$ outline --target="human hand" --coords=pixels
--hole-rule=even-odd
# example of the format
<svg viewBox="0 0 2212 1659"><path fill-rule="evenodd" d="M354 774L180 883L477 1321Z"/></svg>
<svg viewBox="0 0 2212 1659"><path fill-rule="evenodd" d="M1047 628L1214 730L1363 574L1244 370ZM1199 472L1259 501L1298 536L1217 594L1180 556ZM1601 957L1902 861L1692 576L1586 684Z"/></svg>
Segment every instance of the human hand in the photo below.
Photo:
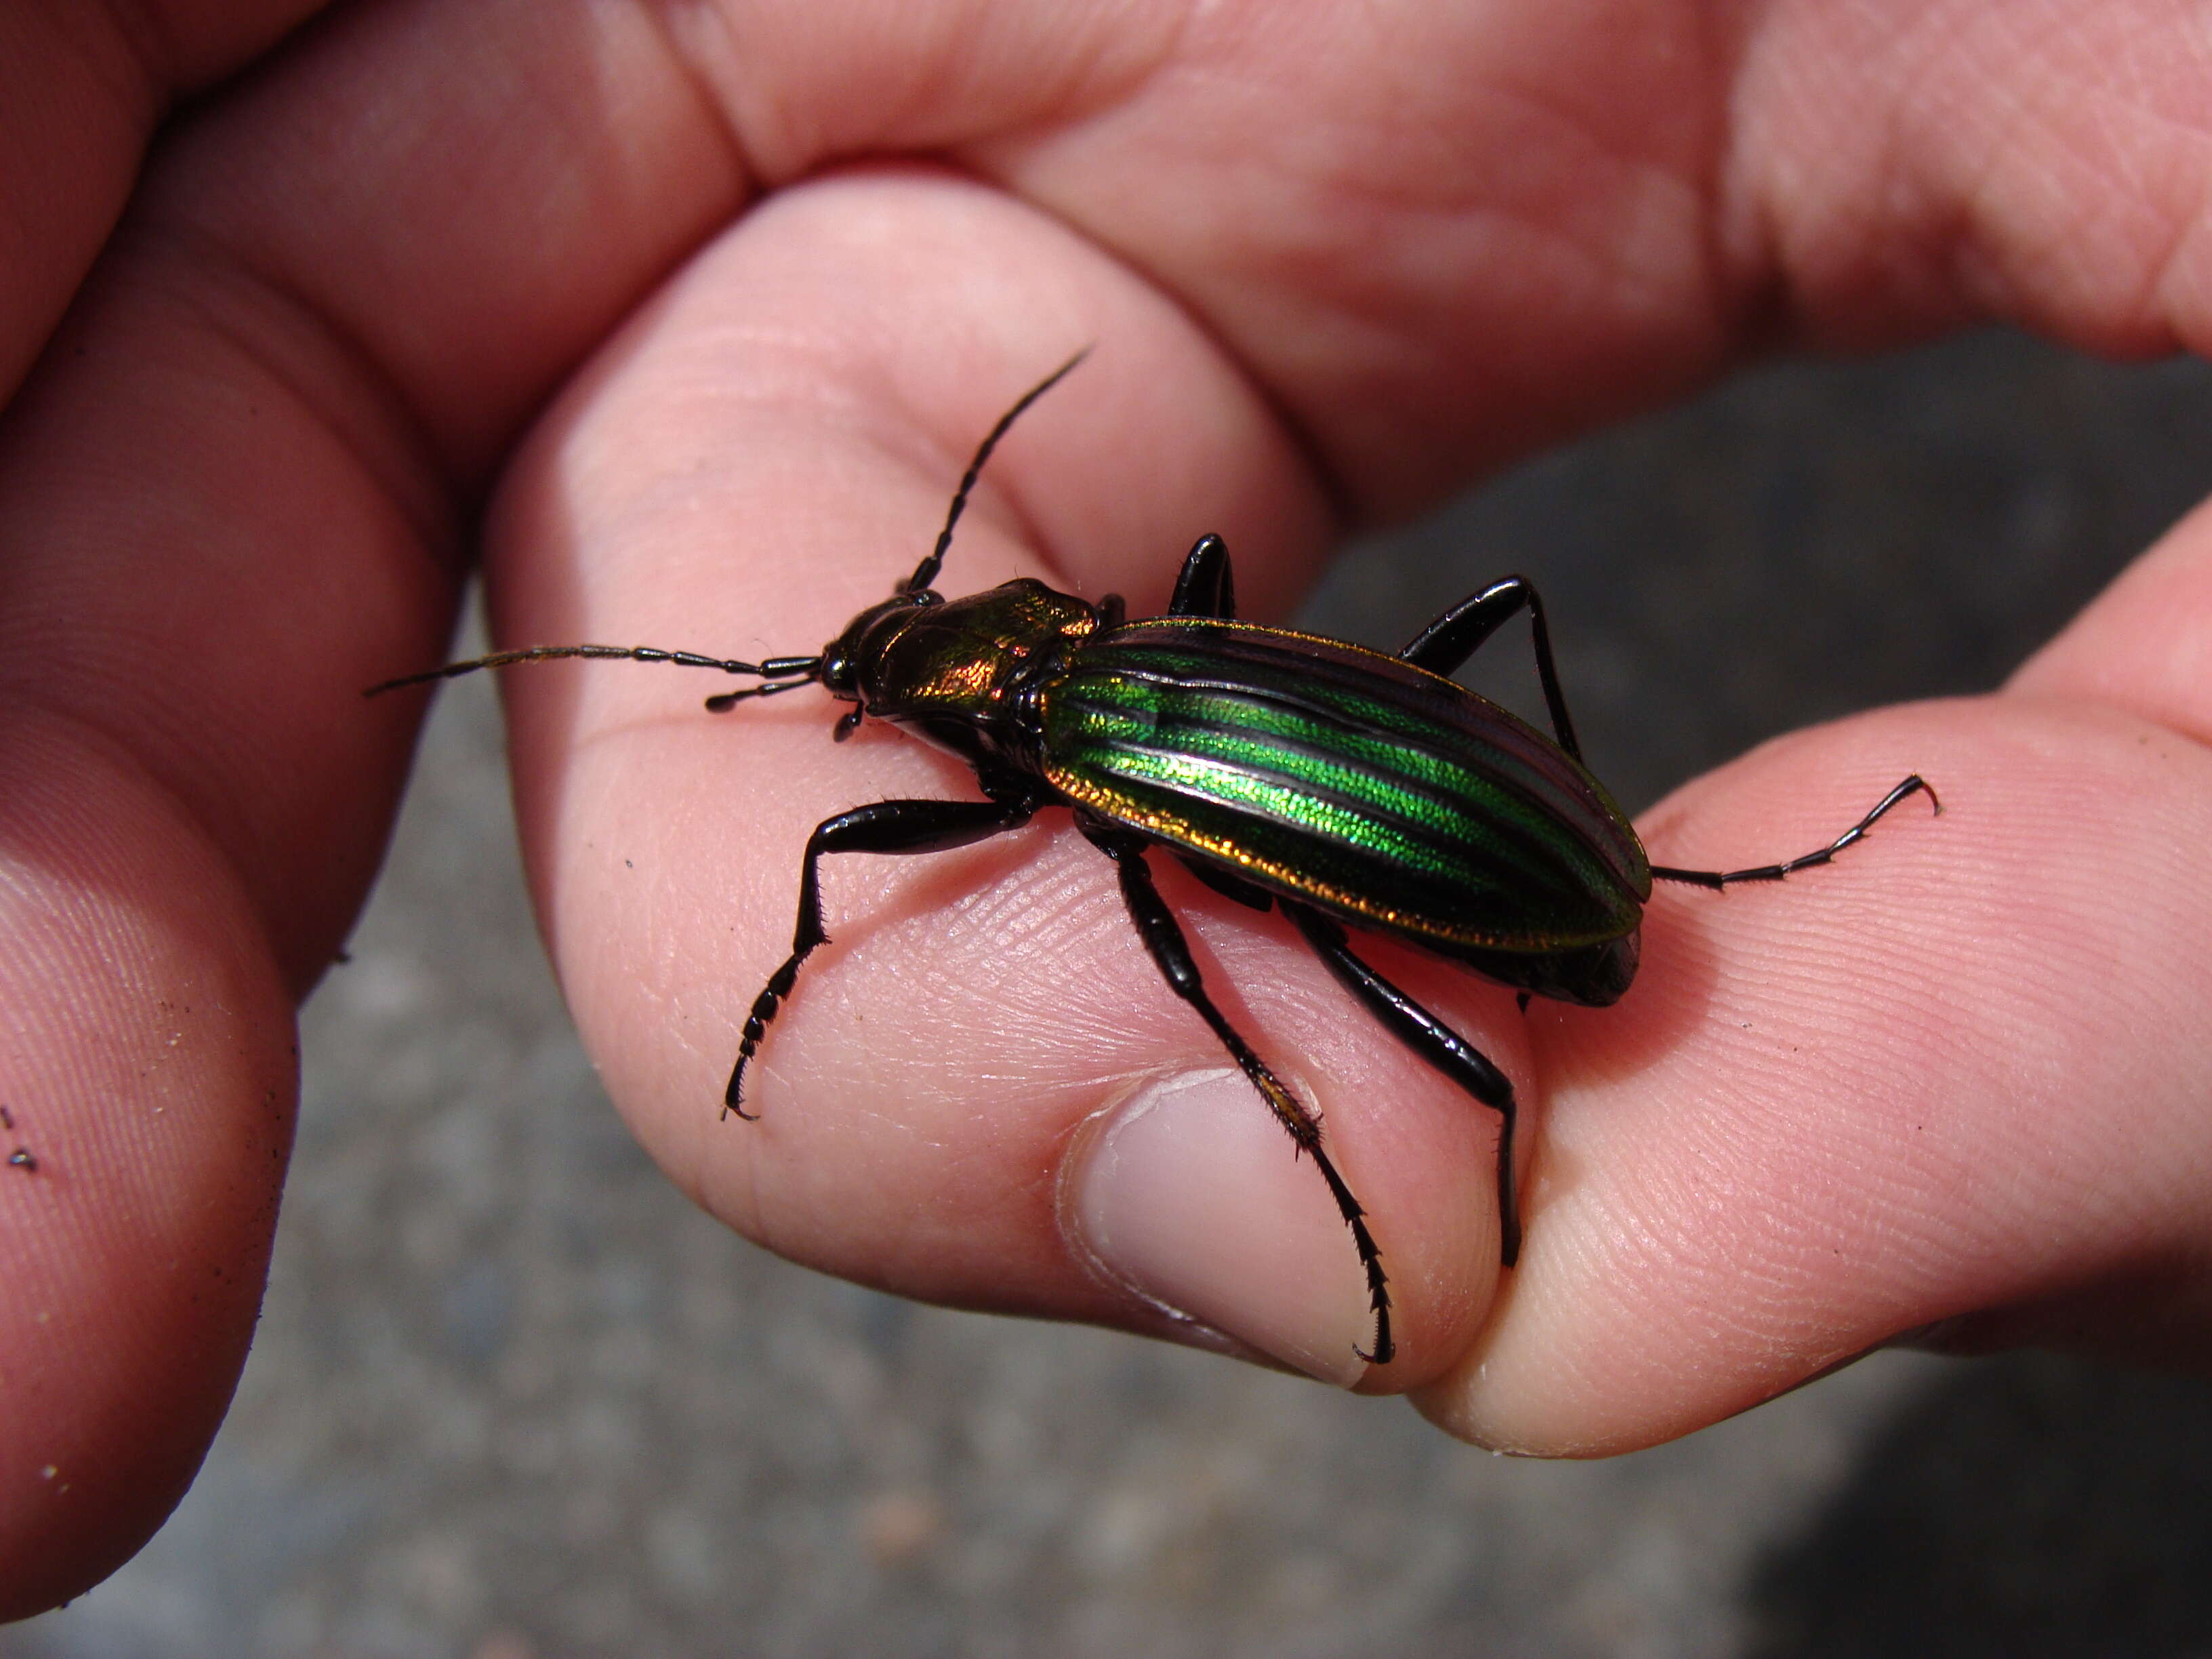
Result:
<svg viewBox="0 0 2212 1659"><path fill-rule="evenodd" d="M357 690L438 653L475 505L496 487L486 542L501 641L603 639L748 654L811 651L914 564L974 440L1013 393L1080 343L1102 349L1008 441L954 548L948 592L1025 572L1154 610L1198 530L1228 538L1249 615L1279 611L1344 520L1403 511L1515 453L1692 386L1758 345L1883 343L1992 315L2112 352L2195 346L2203 323L2194 273L2195 87L2160 22L2116 4L2034 34L2018 7L1480 13L959 8L568 15L423 3L349 9L209 98L169 132L82 286L161 87L192 88L258 52L289 16L272 5L169 17L162 65L93 76L68 120L15 130L31 167L0 178L40 239L7 300L18 365L77 294L0 435L11 686L1 966L17 1034L4 1095L43 1166L7 1188L5 1539L17 1612L89 1583L137 1544L188 1480L235 1378L259 1286L293 1095L288 1013L343 939L387 828L415 712ZM1453 1432L1534 1453L1618 1450L1695 1429L1908 1329L2195 1360L2203 1344L2201 1045L2209 946L2183 872L2212 814L2195 633L2208 580L2192 520L1994 697L1887 712L1770 744L1649 816L1655 858L1748 863L1819 842L1909 769L1943 787L1941 823L1894 820L1855 858L1785 891L1655 899L1638 988L1613 1010L1532 1009L1411 951L1375 957L1500 1062L1528 1102L1526 1255L1500 1282L1487 1172L1493 1122L1357 1014L1291 933L1162 872L1238 1023L1316 1098L1394 1273L1401 1357L1361 1385L1403 1389ZM672 1176L743 1231L797 1259L913 1295L1205 1339L1085 1264L1081 1217L1110 1212L1164 1297L1276 1353L1344 1378L1364 1297L1334 1206L1240 1082L1155 1110L1153 1157L1099 1116L1159 1078L1220 1073L1219 1050L1143 957L1101 860L1051 817L1002 842L927 860L832 861L831 933L762 1054L751 1126L715 1114L744 1010L786 946L804 832L831 811L889 794L972 795L965 770L880 730L835 747L807 694L711 720L676 675L592 665L511 676L520 814L562 979L611 1093ZM56 88L83 54L60 46L0 71ZM831 161L923 152L962 171L884 163L823 174Z"/></svg>

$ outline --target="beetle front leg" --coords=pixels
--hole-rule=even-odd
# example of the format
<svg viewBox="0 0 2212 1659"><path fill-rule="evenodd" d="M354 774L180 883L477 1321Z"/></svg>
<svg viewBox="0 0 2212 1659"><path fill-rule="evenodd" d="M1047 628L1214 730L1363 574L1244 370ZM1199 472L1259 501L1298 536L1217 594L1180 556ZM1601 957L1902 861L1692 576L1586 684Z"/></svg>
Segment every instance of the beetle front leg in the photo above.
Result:
<svg viewBox="0 0 2212 1659"><path fill-rule="evenodd" d="M1503 623L1524 607L1530 615L1533 649L1541 687L1559 745L1579 763L1582 757L1558 678L1543 606L1534 585L1522 575L1505 576L1433 620L1397 653L1403 659L1447 678L1457 672Z"/></svg>
<svg viewBox="0 0 2212 1659"><path fill-rule="evenodd" d="M1172 990L1200 1014L1272 1109L1300 1152L1311 1154L1350 1231L1368 1280L1376 1328L1372 1351L1354 1350L1370 1364L1389 1364L1395 1351L1389 1322L1389 1296L1378 1249L1364 1221L1364 1212L1323 1149L1321 1120L1279 1081L1211 1000L1182 929L1153 883L1142 841L1078 817L1084 834L1115 862L1124 900L1148 952Z"/></svg>
<svg viewBox="0 0 2212 1659"><path fill-rule="evenodd" d="M1304 906L1285 902L1279 906L1298 928L1322 961L1394 1036L1474 1099L1498 1112L1502 1120L1497 1158L1497 1194L1500 1219L1502 1265L1510 1268L1517 1261L1522 1234L1514 1179L1516 1098L1511 1082L1486 1055L1350 951L1344 929L1334 921Z"/></svg>
<svg viewBox="0 0 2212 1659"><path fill-rule="evenodd" d="M744 1075L781 1002L792 994L799 969L808 956L829 939L822 925L818 874L821 858L832 853L920 854L954 849L1022 826L1035 814L1038 803L1031 797L979 802L904 799L878 803L837 814L817 826L809 837L803 861L798 917L792 954L771 977L754 1003L744 1024L739 1054L726 1090L725 1111L750 1120L741 1103Z"/></svg>

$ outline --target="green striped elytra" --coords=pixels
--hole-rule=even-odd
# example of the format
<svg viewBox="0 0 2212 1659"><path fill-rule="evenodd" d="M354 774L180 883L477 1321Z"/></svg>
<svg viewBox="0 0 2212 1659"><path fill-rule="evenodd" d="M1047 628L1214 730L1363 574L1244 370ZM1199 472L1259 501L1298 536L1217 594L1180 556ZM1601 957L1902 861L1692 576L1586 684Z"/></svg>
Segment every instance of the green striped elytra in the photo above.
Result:
<svg viewBox="0 0 2212 1659"><path fill-rule="evenodd" d="M1103 817L1140 827L1174 849L1206 857L1359 925L1386 929L1445 951L1506 953L1486 971L1533 989L1531 950L1593 987L1633 967L1620 944L1632 935L1653 878L1641 845L1604 789L1551 740L1453 682L1397 658L1317 636L1245 624L1170 617L1125 624L1040 690L1042 772L1063 798ZM1574 945L1595 947L1603 958L1583 969L1568 958Z"/></svg>
<svg viewBox="0 0 2212 1659"><path fill-rule="evenodd" d="M1503 1263L1516 1261L1522 1234L1513 1176L1516 1103L1511 1083L1478 1048L1370 966L1353 949L1346 927L1398 938L1529 995L1601 1007L1619 1000L1635 977L1642 913L1656 879L1717 888L1824 864L1910 794L1935 792L1913 775L1829 845L1787 862L1723 872L1651 866L1631 823L1584 765L1557 680L1543 606L1529 581L1506 576L1436 618L1395 654L1237 621L1229 556L1219 537L1202 536L1187 556L1166 616L1131 621L1118 595L1091 604L1027 578L948 599L934 586L959 519L988 457L1020 414L1081 361L1080 354L1020 398L988 434L957 488L934 548L890 598L860 614L821 652L751 663L657 647L573 645L508 650L385 683L369 695L483 669L573 656L669 663L754 678L759 684L707 699L710 711L813 684L848 703L833 734L842 739L867 717L891 721L967 762L983 799L884 800L836 814L814 829L803 853L793 948L751 1006L724 1104L742 1117L744 1070L823 933L819 890L820 861L832 853L915 854L951 849L1019 828L1047 806L1071 807L1079 830L1114 862L1130 920L1170 988L1204 1020L1329 1187L1364 1267L1375 1320L1370 1362L1387 1364L1395 1353L1386 1274L1364 1210L1328 1155L1318 1115L1280 1081L1208 996L1182 928L1155 885L1146 854L1163 848L1209 887L1256 910L1279 909L1356 1001L1404 1044L1501 1119L1495 1169ZM1526 611L1551 736L1449 678L1501 625Z"/></svg>

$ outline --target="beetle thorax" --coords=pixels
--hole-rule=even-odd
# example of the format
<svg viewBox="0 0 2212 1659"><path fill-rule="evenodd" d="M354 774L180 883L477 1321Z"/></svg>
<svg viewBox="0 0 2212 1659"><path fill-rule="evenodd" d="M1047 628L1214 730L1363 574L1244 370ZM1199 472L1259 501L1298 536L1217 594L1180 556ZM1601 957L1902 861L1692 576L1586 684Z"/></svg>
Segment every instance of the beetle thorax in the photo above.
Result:
<svg viewBox="0 0 2212 1659"><path fill-rule="evenodd" d="M1096 633L1102 621L1095 607L1032 579L1019 579L981 592L940 601L933 594L905 595L862 613L825 654L824 687L858 702L869 715L915 726L927 737L971 731L992 750L1004 752L1024 724L1024 706L1028 690L1064 659L1069 647ZM972 745L957 739L951 745L966 752Z"/></svg>

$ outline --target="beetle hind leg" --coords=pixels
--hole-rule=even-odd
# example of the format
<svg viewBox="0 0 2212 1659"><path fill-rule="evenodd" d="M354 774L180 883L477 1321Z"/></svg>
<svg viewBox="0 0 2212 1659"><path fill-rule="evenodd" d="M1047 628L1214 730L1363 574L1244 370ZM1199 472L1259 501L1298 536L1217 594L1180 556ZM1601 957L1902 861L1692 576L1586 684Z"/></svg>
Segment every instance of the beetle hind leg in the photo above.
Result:
<svg viewBox="0 0 2212 1659"><path fill-rule="evenodd" d="M1368 1284L1376 1329L1371 1350L1354 1350L1370 1364L1389 1364L1395 1353L1386 1275L1364 1210L1323 1148L1321 1119L1283 1085L1219 1011L1204 988L1201 976L1181 927L1154 884L1141 839L1114 834L1103 825L1078 817L1079 826L1115 864L1124 900L1147 951L1172 990L1198 1012L1269 1105L1300 1152L1311 1155L1351 1232Z"/></svg>
<svg viewBox="0 0 2212 1659"><path fill-rule="evenodd" d="M1497 1158L1497 1200L1500 1219L1502 1265L1510 1267L1516 1263L1522 1236L1514 1179L1516 1103L1511 1082L1482 1052L1351 951L1341 926L1304 905L1284 902L1281 907L1323 963L1390 1033L1478 1102L1498 1111L1502 1118Z"/></svg>

